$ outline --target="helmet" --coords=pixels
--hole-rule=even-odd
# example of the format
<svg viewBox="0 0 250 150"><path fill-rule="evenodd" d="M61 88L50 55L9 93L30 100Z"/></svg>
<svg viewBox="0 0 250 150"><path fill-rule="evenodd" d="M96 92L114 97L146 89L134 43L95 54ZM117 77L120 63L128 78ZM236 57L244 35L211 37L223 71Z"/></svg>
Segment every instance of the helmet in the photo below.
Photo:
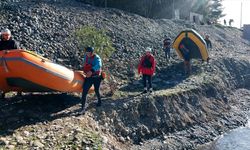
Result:
<svg viewBox="0 0 250 150"><path fill-rule="evenodd" d="M167 37L166 40L171 40L171 38L169 37Z"/></svg>
<svg viewBox="0 0 250 150"><path fill-rule="evenodd" d="M6 28L7 29L3 29L1 32L1 34L7 34L11 35L11 31L10 30Z"/></svg>
<svg viewBox="0 0 250 150"><path fill-rule="evenodd" d="M93 52L94 50L94 48L92 47L87 47L86 50L86 52Z"/></svg>
<svg viewBox="0 0 250 150"><path fill-rule="evenodd" d="M148 46L145 50L145 52L152 52L152 49L149 47Z"/></svg>

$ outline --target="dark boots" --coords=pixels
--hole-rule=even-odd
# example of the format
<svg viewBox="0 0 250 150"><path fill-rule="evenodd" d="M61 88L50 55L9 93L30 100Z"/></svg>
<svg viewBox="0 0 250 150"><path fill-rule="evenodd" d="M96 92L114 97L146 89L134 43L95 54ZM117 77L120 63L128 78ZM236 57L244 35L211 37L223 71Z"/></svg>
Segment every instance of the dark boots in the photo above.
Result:
<svg viewBox="0 0 250 150"><path fill-rule="evenodd" d="M98 99L98 101L96 105L98 107L100 107L102 104L101 99Z"/></svg>

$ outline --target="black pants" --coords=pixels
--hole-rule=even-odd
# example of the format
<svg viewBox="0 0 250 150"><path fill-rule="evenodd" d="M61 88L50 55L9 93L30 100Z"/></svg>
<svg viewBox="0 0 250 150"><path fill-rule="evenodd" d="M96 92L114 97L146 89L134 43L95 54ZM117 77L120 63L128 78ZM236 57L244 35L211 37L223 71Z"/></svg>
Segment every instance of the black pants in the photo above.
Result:
<svg viewBox="0 0 250 150"><path fill-rule="evenodd" d="M152 88L152 75L146 75L144 73L142 79L143 77L143 84L144 88L147 88L147 81L149 85L148 89Z"/></svg>
<svg viewBox="0 0 250 150"><path fill-rule="evenodd" d="M165 53L165 56L167 60L170 59L170 48L166 48L164 49Z"/></svg>
<svg viewBox="0 0 250 150"><path fill-rule="evenodd" d="M88 92L92 85L94 85L95 94L96 94L98 101L98 103L101 103L100 88L101 81L101 77L100 76L96 76L96 77L85 78L84 84L83 85L82 100L82 108L85 109L85 107L87 100L87 96Z"/></svg>

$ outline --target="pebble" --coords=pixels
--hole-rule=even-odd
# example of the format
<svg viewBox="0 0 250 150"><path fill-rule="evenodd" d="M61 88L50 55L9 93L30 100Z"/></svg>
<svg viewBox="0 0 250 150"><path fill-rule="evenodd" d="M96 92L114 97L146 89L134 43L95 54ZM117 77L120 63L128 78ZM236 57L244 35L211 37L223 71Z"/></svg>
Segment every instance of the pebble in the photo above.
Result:
<svg viewBox="0 0 250 150"><path fill-rule="evenodd" d="M40 141L36 140L35 140L33 144L33 146L35 146L39 148L43 148L44 146Z"/></svg>

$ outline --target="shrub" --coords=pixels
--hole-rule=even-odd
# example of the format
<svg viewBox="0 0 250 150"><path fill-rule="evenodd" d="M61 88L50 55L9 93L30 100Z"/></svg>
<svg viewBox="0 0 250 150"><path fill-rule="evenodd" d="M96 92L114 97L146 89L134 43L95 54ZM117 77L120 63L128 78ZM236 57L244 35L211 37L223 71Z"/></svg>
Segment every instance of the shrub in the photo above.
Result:
<svg viewBox="0 0 250 150"><path fill-rule="evenodd" d="M98 29L94 27L90 26L83 26L75 32L76 37L77 41L78 39L79 47L84 48L88 46L94 47L95 49L95 53L96 53L104 60L108 59L115 50L115 49L112 45L112 43L110 37L106 35L106 31L104 30Z"/></svg>

